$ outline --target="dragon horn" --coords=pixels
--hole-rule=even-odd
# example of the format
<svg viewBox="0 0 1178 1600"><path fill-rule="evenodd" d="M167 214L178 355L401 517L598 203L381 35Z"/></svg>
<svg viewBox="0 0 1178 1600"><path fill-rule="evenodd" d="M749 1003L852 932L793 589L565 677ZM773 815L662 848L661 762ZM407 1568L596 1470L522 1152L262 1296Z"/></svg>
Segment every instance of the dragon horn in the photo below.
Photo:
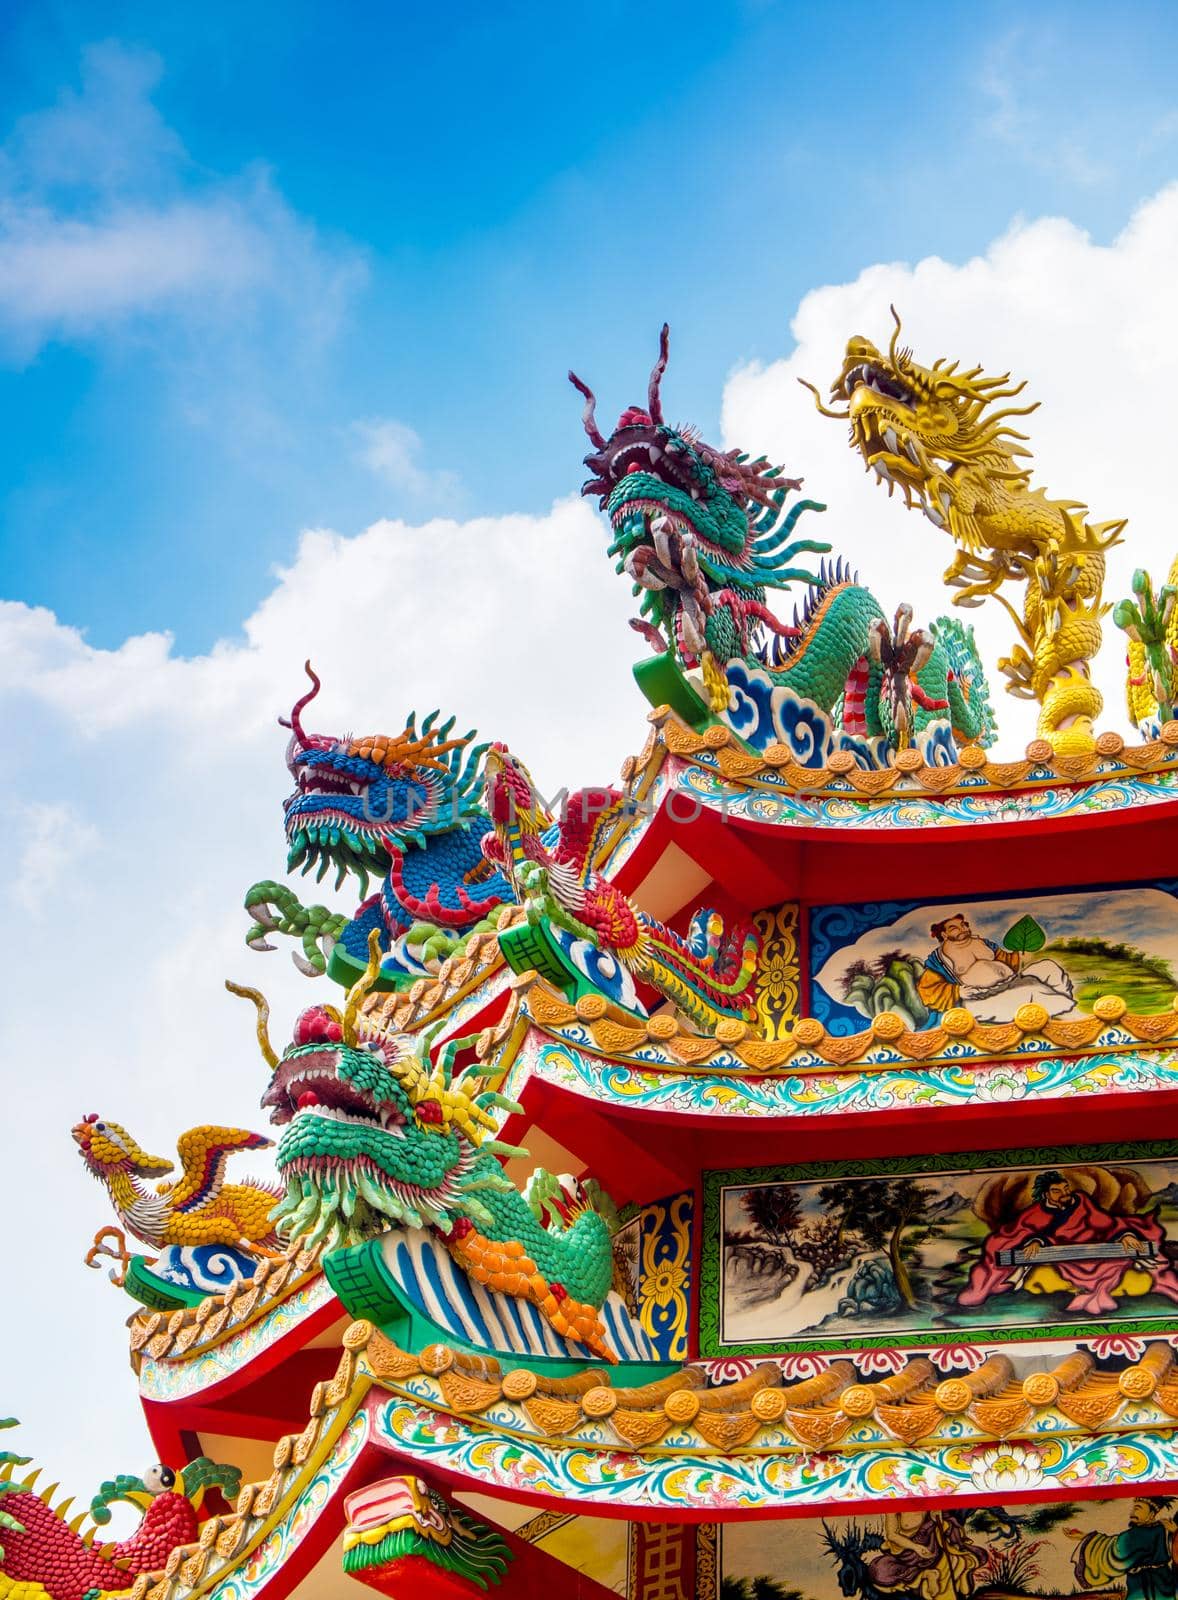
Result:
<svg viewBox="0 0 1178 1600"><path fill-rule="evenodd" d="M368 960L365 970L348 991L341 1026L343 1043L353 1048L357 1046L355 1026L360 1004L375 983L381 967L381 955L378 929L371 929L368 938Z"/></svg>
<svg viewBox="0 0 1178 1600"><path fill-rule="evenodd" d="M893 303L889 308L894 322L894 327L889 346L889 359L894 369L898 370L906 364L911 355L910 350L897 348L902 325L900 316Z"/></svg>
<svg viewBox="0 0 1178 1600"><path fill-rule="evenodd" d="M582 416L584 430L591 441L598 449L604 448L607 442L597 426L595 418L595 396L593 391L570 369L568 375L569 380L585 399L585 405Z"/></svg>
<svg viewBox="0 0 1178 1600"><path fill-rule="evenodd" d="M303 749L308 747L308 741L301 726L300 715L302 711L319 692L321 683L308 658L304 665L304 669L312 684L312 688L296 702L292 709L289 725Z"/></svg>
<svg viewBox="0 0 1178 1600"><path fill-rule="evenodd" d="M272 1071L278 1066L279 1058L271 1044L268 1031L269 1005L261 993L256 989L236 984L227 978L224 985L229 992L250 1001L255 1005L257 1012L256 1034L260 1051Z"/></svg>
<svg viewBox="0 0 1178 1600"><path fill-rule="evenodd" d="M663 418L660 391L661 381L667 365L669 349L669 325L664 323L660 332L659 355L651 372L648 387L648 412L653 423L663 423Z"/></svg>

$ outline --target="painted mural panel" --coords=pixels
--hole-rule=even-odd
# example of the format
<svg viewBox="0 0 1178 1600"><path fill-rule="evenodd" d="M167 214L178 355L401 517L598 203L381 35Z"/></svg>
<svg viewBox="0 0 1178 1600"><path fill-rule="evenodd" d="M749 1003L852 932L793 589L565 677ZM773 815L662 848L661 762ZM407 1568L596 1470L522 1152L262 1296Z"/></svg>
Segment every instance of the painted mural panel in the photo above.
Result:
<svg viewBox="0 0 1178 1600"><path fill-rule="evenodd" d="M810 1011L835 1035L859 1033L871 1017L883 1011L897 1011L914 1029L933 1024L951 1007L966 1006L983 1023L1010 1023L1021 1004L1039 1003L1053 1019L1089 1014L1100 995L1118 995L1135 1014L1153 1014L1171 1009L1178 991L1178 883L1168 882L1079 893L932 902L896 902L812 908L809 921Z"/></svg>
<svg viewBox="0 0 1178 1600"><path fill-rule="evenodd" d="M1178 1149L1169 1144L1029 1150L706 1174L705 1183L705 1276L701 1333L704 1354L928 1345L941 1339L1024 1340L1057 1334L1165 1331L1173 1327L1178 1294Z"/></svg>
<svg viewBox="0 0 1178 1600"><path fill-rule="evenodd" d="M1081 1597L1085 1600L1175 1600L1178 1550L1174 1500L1164 1496L1145 1499L904 1512L802 1521L730 1523L721 1528L721 1600L984 1600L1045 1600L1049 1597Z"/></svg>

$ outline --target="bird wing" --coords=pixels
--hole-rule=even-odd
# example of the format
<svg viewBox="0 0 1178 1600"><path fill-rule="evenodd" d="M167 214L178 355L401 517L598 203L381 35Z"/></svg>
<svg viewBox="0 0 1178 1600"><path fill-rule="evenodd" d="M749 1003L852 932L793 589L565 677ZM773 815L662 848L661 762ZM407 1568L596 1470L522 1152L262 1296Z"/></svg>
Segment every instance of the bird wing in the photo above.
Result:
<svg viewBox="0 0 1178 1600"><path fill-rule="evenodd" d="M178 1138L177 1146L182 1172L169 1196L172 1207L175 1211L188 1212L198 1209L213 1197L222 1187L228 1157L238 1151L268 1148L273 1142L263 1136L246 1130L203 1125L189 1130Z"/></svg>

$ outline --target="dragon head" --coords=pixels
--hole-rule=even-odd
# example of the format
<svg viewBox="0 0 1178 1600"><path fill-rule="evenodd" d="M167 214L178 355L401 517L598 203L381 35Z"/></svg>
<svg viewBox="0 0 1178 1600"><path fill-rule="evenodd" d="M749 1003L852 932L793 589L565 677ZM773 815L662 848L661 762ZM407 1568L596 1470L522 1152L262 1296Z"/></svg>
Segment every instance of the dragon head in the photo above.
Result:
<svg viewBox="0 0 1178 1600"><path fill-rule="evenodd" d="M408 1592L414 1560L428 1563L479 1588L498 1585L512 1560L512 1552L500 1536L448 1502L436 1491L413 1476L402 1476L371 1484L348 1495L344 1503L347 1521L343 1539L343 1564L345 1572L357 1576L388 1565L397 1573L394 1588ZM372 1586L382 1590L387 1586L376 1580Z"/></svg>
<svg viewBox="0 0 1178 1600"><path fill-rule="evenodd" d="M628 407L607 440L596 425L594 393L571 371L568 378L585 398L583 425L594 449L584 460L592 475L582 488L582 495L597 496L610 521L613 538L608 552L633 579L645 614L670 635L681 628L686 609L687 638L676 640L688 655L698 654L703 642L691 636L700 633L711 593L728 588L760 596L767 587L786 588L794 581L813 582L813 575L787 564L799 551L829 551L829 545L810 541L787 542L799 511L816 505L805 501L783 514L787 494L800 487L801 480L786 477L763 456L754 460L738 450L722 451L703 442L695 429L669 426L663 415L660 388L668 357L668 327L663 325L658 358L650 375L646 408Z"/></svg>
<svg viewBox="0 0 1178 1600"><path fill-rule="evenodd" d="M488 748L485 763L485 794L487 808L493 827L498 831L514 824L527 836L539 836L550 826L552 819L540 798L531 775L524 763L502 742L497 741Z"/></svg>
<svg viewBox="0 0 1178 1600"><path fill-rule="evenodd" d="M801 380L811 391L823 415L850 422L851 443L880 482L901 490L909 507L918 506L937 526L948 526L961 543L969 543L956 516L958 475L972 466L1008 474L1011 480L1025 482L1028 474L1015 460L1030 455L1019 443L1027 437L1005 425L1008 418L1030 414L1037 405L991 410L995 402L1019 395L1026 383L1010 385L1009 373L987 378L980 366L958 371L960 363L937 359L931 368L920 365L899 341L901 321L893 306L894 329L886 355L860 334L849 338L841 370L831 388L831 401L846 407L845 411L824 406L815 386Z"/></svg>
<svg viewBox="0 0 1178 1600"><path fill-rule="evenodd" d="M184 1501L194 1509L200 1508L207 1492L218 1489L230 1502L236 1499L240 1486L241 1472L239 1468L216 1463L206 1456L199 1456L180 1472L162 1463L153 1464L141 1476L122 1474L103 1482L90 1504L91 1519L98 1525L107 1525L111 1520L110 1506L121 1502L133 1505L145 1512L155 1508L158 1513L172 1509L166 1502Z"/></svg>
<svg viewBox="0 0 1178 1600"><path fill-rule="evenodd" d="M350 991L342 1013L331 1006L315 1006L300 1014L290 1045L278 1061L262 1102L281 1131L275 1159L286 1192L275 1216L281 1230L311 1248L352 1244L397 1224L451 1229L460 1215L479 1216L478 1196L465 1191L480 1151L506 1149L489 1138L497 1125L490 1108L509 1104L496 1094L452 1082L446 1052L434 1069L415 1052L411 1040L384 1032L363 1014L360 1003L379 973L379 943L372 935L368 968ZM494 1187L494 1174L480 1173L477 1188Z"/></svg>
<svg viewBox="0 0 1178 1600"><path fill-rule="evenodd" d="M341 738L304 732L300 714L319 691L320 681L308 662L305 667L313 687L292 708L286 761L297 787L284 804L289 870L301 867L305 874L318 862L317 882L335 865L337 889L349 870L359 876L363 897L370 873L383 874L389 867L389 843L401 848L423 845L430 835L461 827L479 815L480 761L485 746L472 746L473 733L450 738L454 718L439 725L434 711L418 727L413 715L399 734Z"/></svg>
<svg viewBox="0 0 1178 1600"><path fill-rule="evenodd" d="M148 1155L118 1123L102 1120L92 1112L72 1128L71 1132L86 1165L93 1175L102 1180L117 1171L144 1178L163 1175L171 1171L174 1165L171 1161Z"/></svg>

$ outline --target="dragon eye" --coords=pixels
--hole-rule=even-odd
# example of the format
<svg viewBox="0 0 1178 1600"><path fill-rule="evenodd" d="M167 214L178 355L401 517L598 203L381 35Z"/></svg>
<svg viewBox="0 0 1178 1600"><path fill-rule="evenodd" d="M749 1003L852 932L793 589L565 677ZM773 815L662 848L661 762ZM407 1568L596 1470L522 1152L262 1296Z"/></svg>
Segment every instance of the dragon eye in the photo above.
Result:
<svg viewBox="0 0 1178 1600"><path fill-rule="evenodd" d="M95 1124L95 1131L101 1133L107 1132L105 1123L99 1122Z"/></svg>

